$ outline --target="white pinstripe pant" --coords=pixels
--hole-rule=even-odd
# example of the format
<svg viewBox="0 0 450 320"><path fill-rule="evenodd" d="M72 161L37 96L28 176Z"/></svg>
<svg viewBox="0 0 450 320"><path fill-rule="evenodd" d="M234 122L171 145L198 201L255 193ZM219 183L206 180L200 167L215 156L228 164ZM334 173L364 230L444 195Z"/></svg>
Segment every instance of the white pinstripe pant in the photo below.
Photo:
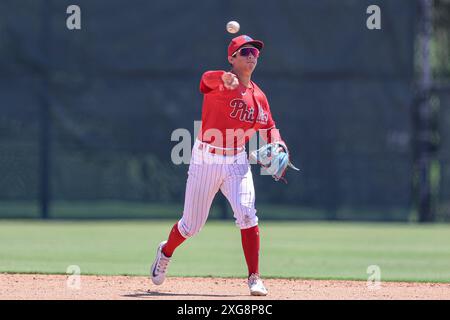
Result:
<svg viewBox="0 0 450 320"><path fill-rule="evenodd" d="M250 165L245 151L233 156L225 156L213 154L203 150L199 150L200 141L196 140L192 152L192 156L189 167L185 195L184 209L182 218L178 221L178 228L180 232L185 238L192 237L200 231L206 222L212 202L216 194L220 190L225 195L232 207L236 224L241 229L245 229L258 225L258 219L256 215L255 202L255 194L253 180Z"/></svg>

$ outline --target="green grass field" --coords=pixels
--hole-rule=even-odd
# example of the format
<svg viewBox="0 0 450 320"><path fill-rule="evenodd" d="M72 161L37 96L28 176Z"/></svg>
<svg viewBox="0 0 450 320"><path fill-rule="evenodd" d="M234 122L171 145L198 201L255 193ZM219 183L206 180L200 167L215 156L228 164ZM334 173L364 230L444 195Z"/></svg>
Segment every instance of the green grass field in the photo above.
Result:
<svg viewBox="0 0 450 320"><path fill-rule="evenodd" d="M183 201L177 204L159 203L144 203L129 201L95 200L97 201L52 201L50 208L50 217L57 219L178 219L183 209ZM330 213L323 209L290 205L273 205L264 203L257 206L259 216L266 220L297 220L301 221L308 220L326 220L330 218ZM331 214L336 219L351 221L390 221L405 222L411 220L411 213L404 208L393 208L389 210L377 208L348 208L343 207ZM0 201L0 219L6 219L10 218L17 219L40 218L40 212L39 203L35 201ZM221 208L214 201L209 214L209 219L221 217ZM233 216L231 208L228 204L228 218Z"/></svg>
<svg viewBox="0 0 450 320"><path fill-rule="evenodd" d="M312 279L351 279L368 280L367 268L370 264L380 266L382 281L419 281L450 282L450 225L437 224L433 225L361 223L273 222L261 222L261 273L266 277L278 277ZM147 275L158 243L166 237L174 221L47 221L0 220L0 272L41 273L66 273L68 265L79 265L82 274L125 275ZM246 277L246 268L240 242L240 233L231 221L221 222L209 220L201 233L183 244L176 252L170 267L170 276L205 276Z"/></svg>

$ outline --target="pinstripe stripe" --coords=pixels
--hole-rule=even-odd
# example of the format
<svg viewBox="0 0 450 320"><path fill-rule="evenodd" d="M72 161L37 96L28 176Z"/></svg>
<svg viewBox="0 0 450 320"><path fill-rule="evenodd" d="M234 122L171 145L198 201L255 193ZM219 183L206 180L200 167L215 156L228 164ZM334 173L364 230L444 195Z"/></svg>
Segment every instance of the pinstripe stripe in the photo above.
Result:
<svg viewBox="0 0 450 320"><path fill-rule="evenodd" d="M233 180L235 179L236 183L232 183L231 189L232 188L234 196L233 201L240 220L242 220L243 216L242 208L239 204L241 203L241 199L240 192L239 192L243 186L241 178L238 178L240 173L239 169L239 165L237 165L232 167L233 173Z"/></svg>
<svg viewBox="0 0 450 320"><path fill-rule="evenodd" d="M186 232L190 231L185 229L187 217L189 216L190 212L190 207L189 209L190 204L189 203L189 199L188 195L190 194L190 190L192 187L192 182L191 184L193 168L190 164L188 177L186 185L185 197L183 213L181 226L183 226L183 230L187 231Z"/></svg>
<svg viewBox="0 0 450 320"><path fill-rule="evenodd" d="M186 188L185 203L182 220L182 227L188 229L189 235L193 235L199 231L206 223L213 200L217 192L221 190L232 207L235 219L238 226L243 227L250 222L244 219L247 214L253 220L257 219L256 215L252 216L252 212L255 213L254 204L254 189L251 170L246 154L240 154L233 157L216 155L194 149L192 162L189 167L189 174Z"/></svg>
<svg viewBox="0 0 450 320"><path fill-rule="evenodd" d="M185 201L185 208L182 219L184 224L189 227L189 232L193 234L197 233L203 226L207 220L212 202L222 182L221 180L222 176L221 172L222 166L218 164L214 164L212 160L216 160L207 153L208 160L203 164L191 165L189 169L191 173L190 177L188 177L188 183L186 188ZM196 153L196 159L203 155L203 153Z"/></svg>
<svg viewBox="0 0 450 320"><path fill-rule="evenodd" d="M234 215L237 224L244 225L250 223L253 225L257 224L256 210L254 207L254 188L251 169L248 164L233 165L228 168L228 175L223 187L223 191L233 208ZM249 221L244 220L246 214L249 218Z"/></svg>
<svg viewBox="0 0 450 320"><path fill-rule="evenodd" d="M206 174L206 181L202 181L202 184L198 187L202 189L202 185L206 187L202 194L201 210L198 213L198 214L200 218L200 224L198 225L197 226L196 230L198 230L203 226L206 221L209 211L209 201L213 195L214 191L212 187L214 187L214 182L212 178L212 172L213 174L215 167L214 169L215 164L209 164L207 165Z"/></svg>
<svg viewBox="0 0 450 320"><path fill-rule="evenodd" d="M201 213L199 204L201 203L201 192L200 187L204 179L206 169L208 168L208 165L201 165L201 169L199 166L200 176L200 178L196 181L195 188L195 190L193 199L195 199L194 205L194 209L191 215L193 227L193 230L197 230L198 224L198 218Z"/></svg>
<svg viewBox="0 0 450 320"><path fill-rule="evenodd" d="M192 173L188 179L188 185L185 197L186 197L185 201L186 205L186 212L184 218L184 222L188 227L188 231L191 232L192 230L191 219L192 221L193 207L192 194L195 194L195 188L196 180L198 176L198 169L199 169L198 165L194 165L192 168Z"/></svg>

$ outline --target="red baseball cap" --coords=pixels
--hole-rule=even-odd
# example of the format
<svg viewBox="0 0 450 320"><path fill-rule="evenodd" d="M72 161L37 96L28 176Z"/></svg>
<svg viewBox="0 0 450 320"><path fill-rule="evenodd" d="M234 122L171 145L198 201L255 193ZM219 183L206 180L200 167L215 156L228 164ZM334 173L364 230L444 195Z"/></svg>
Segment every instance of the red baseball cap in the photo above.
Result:
<svg viewBox="0 0 450 320"><path fill-rule="evenodd" d="M228 47L228 56L232 56L238 49L244 45L249 44L261 51L264 46L263 42L259 40L255 40L250 37L246 35L242 35L232 39Z"/></svg>

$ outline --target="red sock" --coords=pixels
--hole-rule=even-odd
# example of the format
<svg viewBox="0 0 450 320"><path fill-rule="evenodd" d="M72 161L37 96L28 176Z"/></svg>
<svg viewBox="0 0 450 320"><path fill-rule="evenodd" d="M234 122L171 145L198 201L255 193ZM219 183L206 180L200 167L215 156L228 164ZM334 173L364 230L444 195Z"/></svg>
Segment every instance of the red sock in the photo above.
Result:
<svg viewBox="0 0 450 320"><path fill-rule="evenodd" d="M162 250L163 254L167 257L171 257L173 254L174 250L186 240L181 234L178 229L178 221L172 228L172 229L169 235L167 243L165 245Z"/></svg>
<svg viewBox="0 0 450 320"><path fill-rule="evenodd" d="M253 273L259 273L259 255L260 243L259 230L258 226L256 226L246 229L241 229L241 235L242 245L248 269L249 277Z"/></svg>

